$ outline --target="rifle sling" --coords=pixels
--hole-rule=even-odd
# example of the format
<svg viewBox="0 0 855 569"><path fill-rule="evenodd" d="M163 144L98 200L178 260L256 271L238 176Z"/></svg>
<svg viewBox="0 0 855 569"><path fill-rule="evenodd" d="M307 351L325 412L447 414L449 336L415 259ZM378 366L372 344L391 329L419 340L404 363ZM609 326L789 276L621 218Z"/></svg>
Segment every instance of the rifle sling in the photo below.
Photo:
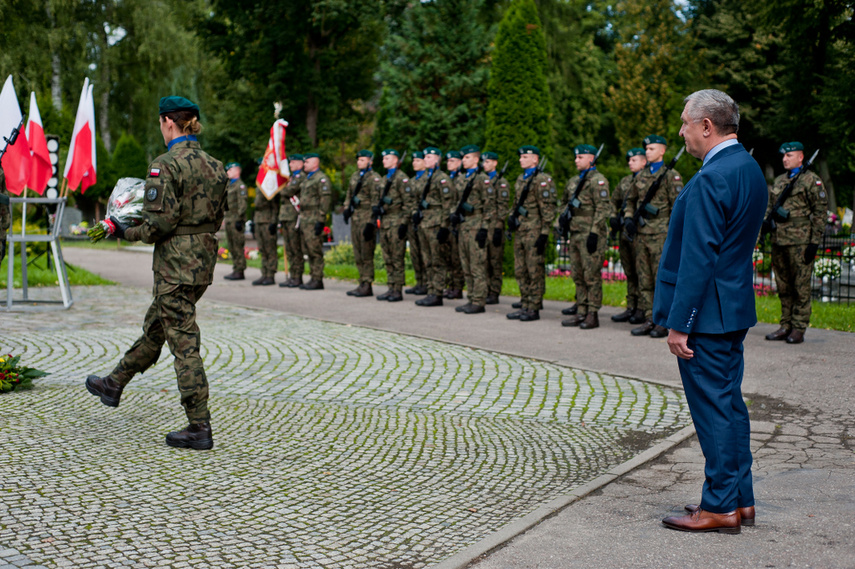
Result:
<svg viewBox="0 0 855 569"><path fill-rule="evenodd" d="M354 200L359 193L363 184L365 175L369 173L367 171L361 175L359 180L355 188L350 200L350 207L355 209L356 205L355 206Z"/></svg>
<svg viewBox="0 0 855 569"><path fill-rule="evenodd" d="M660 175L653 183L646 193L643 199L639 204L633 216L636 220L640 217L645 206L653 199L666 175L671 168L667 166L663 166L663 171Z"/></svg>
<svg viewBox="0 0 855 569"><path fill-rule="evenodd" d="M422 211L422 204L426 199L428 195L431 185L432 181L432 177L436 169L432 169L429 175L424 189L422 193L421 198L417 206L418 211Z"/></svg>
<svg viewBox="0 0 855 569"><path fill-rule="evenodd" d="M458 204L456 211L457 213L461 213L463 206L467 203L472 191L474 187L474 183L478 173L477 170L465 187L464 192Z"/></svg>

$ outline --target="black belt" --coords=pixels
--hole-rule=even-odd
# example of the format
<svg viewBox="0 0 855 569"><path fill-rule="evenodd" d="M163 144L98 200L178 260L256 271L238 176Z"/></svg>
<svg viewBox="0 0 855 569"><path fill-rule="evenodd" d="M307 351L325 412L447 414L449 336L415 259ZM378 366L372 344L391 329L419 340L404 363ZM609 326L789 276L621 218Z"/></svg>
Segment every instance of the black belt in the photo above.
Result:
<svg viewBox="0 0 855 569"><path fill-rule="evenodd" d="M213 223L204 223L196 225L178 225L172 235L191 235L209 233L215 233L217 229L216 225Z"/></svg>

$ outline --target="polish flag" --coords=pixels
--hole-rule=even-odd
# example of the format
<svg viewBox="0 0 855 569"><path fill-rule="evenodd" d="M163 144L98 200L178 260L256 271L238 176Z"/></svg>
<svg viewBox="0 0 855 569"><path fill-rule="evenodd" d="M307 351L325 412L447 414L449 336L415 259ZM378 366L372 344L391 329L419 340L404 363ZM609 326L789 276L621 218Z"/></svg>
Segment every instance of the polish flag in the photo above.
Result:
<svg viewBox="0 0 855 569"><path fill-rule="evenodd" d="M93 87L86 78L83 86L65 166L64 175L68 182L68 187L72 192L80 185L82 194L89 187L95 184L97 180L96 169L96 141Z"/></svg>
<svg viewBox="0 0 855 569"><path fill-rule="evenodd" d="M19 195L24 191L30 171L30 154L26 135L22 128L14 144L7 146L6 139L10 137L13 130L21 125L23 117L19 106L11 75L7 79L0 94L0 151L6 150L2 158L2 168L5 175L5 182L8 190L15 195Z"/></svg>
<svg viewBox="0 0 855 569"><path fill-rule="evenodd" d="M271 128L269 142L263 159L260 165L256 181L258 187L269 201L273 198L281 185L287 183L290 177L290 171L285 150L286 129L289 123L282 119L278 119Z"/></svg>
<svg viewBox="0 0 855 569"><path fill-rule="evenodd" d="M30 171L27 186L42 196L46 188L49 180L52 176L52 167L42 122L36 100L35 92L31 92L30 105L26 134L31 154Z"/></svg>

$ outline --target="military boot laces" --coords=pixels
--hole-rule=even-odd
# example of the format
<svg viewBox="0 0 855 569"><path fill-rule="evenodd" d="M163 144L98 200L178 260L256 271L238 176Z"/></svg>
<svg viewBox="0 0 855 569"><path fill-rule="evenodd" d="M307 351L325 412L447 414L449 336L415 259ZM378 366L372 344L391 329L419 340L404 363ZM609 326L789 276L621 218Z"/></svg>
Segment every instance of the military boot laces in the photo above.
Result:
<svg viewBox="0 0 855 569"><path fill-rule="evenodd" d="M191 424L181 431L175 431L171 432L166 435L166 444L171 447L180 448L189 448L197 450L207 450L213 447L212 429L209 422L203 423Z"/></svg>

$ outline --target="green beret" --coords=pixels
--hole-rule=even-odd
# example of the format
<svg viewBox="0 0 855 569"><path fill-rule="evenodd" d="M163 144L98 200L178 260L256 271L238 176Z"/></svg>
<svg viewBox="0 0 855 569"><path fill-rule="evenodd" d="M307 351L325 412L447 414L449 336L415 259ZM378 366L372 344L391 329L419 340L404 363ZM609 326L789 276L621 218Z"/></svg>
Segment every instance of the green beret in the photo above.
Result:
<svg viewBox="0 0 855 569"><path fill-rule="evenodd" d="M461 150L461 155L464 155L472 153L480 153L480 148L476 145L470 145L472 144L464 146Z"/></svg>
<svg viewBox="0 0 855 569"><path fill-rule="evenodd" d="M234 162L230 162L226 164L225 169L227 170L233 167L241 168L241 167L240 163Z"/></svg>
<svg viewBox="0 0 855 569"><path fill-rule="evenodd" d="M433 146L429 146L424 149L424 154L427 155L431 154L434 155L441 156L442 154L441 150L438 148Z"/></svg>
<svg viewBox="0 0 855 569"><path fill-rule="evenodd" d="M650 144L661 144L667 146L667 142L665 138L661 136L655 134L651 134L644 138L643 143L645 147Z"/></svg>
<svg viewBox="0 0 855 569"><path fill-rule="evenodd" d="M381 156L386 157L384 156L391 155L400 158L400 155L398 151L394 149L388 148L390 149L385 149L381 152Z"/></svg>
<svg viewBox="0 0 855 569"><path fill-rule="evenodd" d="M633 156L646 156L645 151L644 149L639 147L629 149L626 153L626 159L628 160Z"/></svg>
<svg viewBox="0 0 855 569"><path fill-rule="evenodd" d="M289 161L303 161L304 159L304 155L300 154L292 154L288 156Z"/></svg>
<svg viewBox="0 0 855 569"><path fill-rule="evenodd" d="M373 152L369 150L365 149L364 149L357 152L357 158L362 157L373 158Z"/></svg>
<svg viewBox="0 0 855 569"><path fill-rule="evenodd" d="M452 150L447 153L446 154L446 159L451 159L455 158L459 159L463 158L460 152L456 150Z"/></svg>
<svg viewBox="0 0 855 569"><path fill-rule="evenodd" d="M489 151L487 152L482 153L482 158L485 159L495 160L498 161L498 154L494 152Z"/></svg>
<svg viewBox="0 0 855 569"><path fill-rule="evenodd" d="M415 159L424 159L425 155L423 152L420 151L416 151L412 153L412 158Z"/></svg>
<svg viewBox="0 0 855 569"><path fill-rule="evenodd" d="M319 159L320 157L318 153L306 153L304 154L303 155L303 159L306 160L310 158L317 158Z"/></svg>
<svg viewBox="0 0 855 569"><path fill-rule="evenodd" d="M785 142L780 146L779 151L782 154L793 151L804 151L804 147L802 143L797 141L790 142Z"/></svg>
<svg viewBox="0 0 855 569"><path fill-rule="evenodd" d="M596 155L597 151L596 147L588 144L583 144L575 146L574 151L575 155L586 154Z"/></svg>
<svg viewBox="0 0 855 569"><path fill-rule="evenodd" d="M160 99L159 106L159 114L161 115L178 111L192 111L198 118L199 114L199 107L191 101L183 97L175 96L168 96Z"/></svg>
<svg viewBox="0 0 855 569"><path fill-rule="evenodd" d="M524 145L519 148L517 152L521 155L526 154L534 154L540 156L541 153L538 147L531 145Z"/></svg>

